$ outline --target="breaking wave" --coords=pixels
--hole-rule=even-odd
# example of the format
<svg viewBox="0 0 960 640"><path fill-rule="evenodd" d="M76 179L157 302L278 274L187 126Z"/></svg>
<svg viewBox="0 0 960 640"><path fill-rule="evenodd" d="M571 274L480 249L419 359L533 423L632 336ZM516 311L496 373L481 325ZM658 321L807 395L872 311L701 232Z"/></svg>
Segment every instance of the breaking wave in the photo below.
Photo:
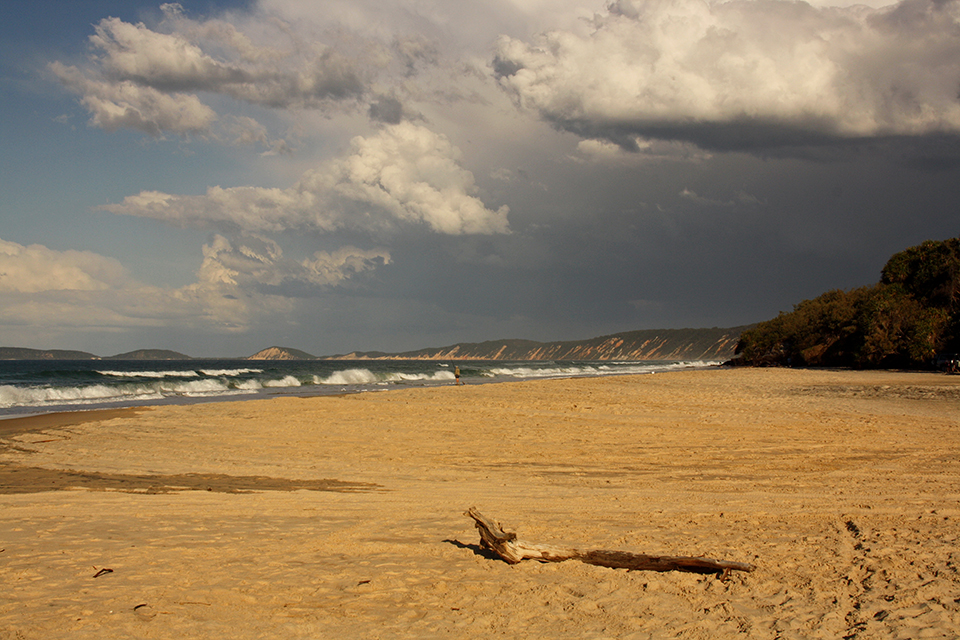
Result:
<svg viewBox="0 0 960 640"><path fill-rule="evenodd" d="M688 368L701 368L721 364L717 362L598 362L364 361L362 366L341 361L271 361L259 367L234 366L235 360L211 360L205 361L179 361L165 369L155 363L117 361L106 368L102 362L72 361L49 363L0 362L0 416L22 414L26 411L60 411L98 406L129 406L170 402L189 402L226 397L278 394L300 395L363 391L406 386L434 386L452 383L454 363L460 369L462 382L474 383L529 379L640 374Z"/></svg>
<svg viewBox="0 0 960 640"><path fill-rule="evenodd" d="M200 372L205 375L210 376L220 376L235 377L246 374L255 374L262 373L263 369L251 368L240 368L236 369L201 369Z"/></svg>
<svg viewBox="0 0 960 640"><path fill-rule="evenodd" d="M540 366L520 365L504 367L494 367L481 374L490 377L503 376L517 378L552 378L565 377L645 374L657 372L689 368L702 368L722 364L718 362L687 361L665 363L661 362L629 362L578 364L547 366Z"/></svg>
<svg viewBox="0 0 960 640"><path fill-rule="evenodd" d="M192 370L180 371L125 371L104 370L96 372L103 376L126 378L158 378L177 377L181 378L194 377L199 377L200 373Z"/></svg>
<svg viewBox="0 0 960 640"><path fill-rule="evenodd" d="M454 379L454 374L446 370L431 372L374 372L365 368L355 368L335 372L329 376L325 377L315 376L315 383L322 385L369 385L416 382L420 381L429 382L445 381Z"/></svg>
<svg viewBox="0 0 960 640"><path fill-rule="evenodd" d="M9 385L0 386L0 408L5 408L26 406L33 407L98 404L118 402L141 402L173 397L193 398L226 395L239 392L220 381L212 380L196 380L185 382L161 382L141 384L127 384L113 385L97 384L68 387L20 387Z"/></svg>

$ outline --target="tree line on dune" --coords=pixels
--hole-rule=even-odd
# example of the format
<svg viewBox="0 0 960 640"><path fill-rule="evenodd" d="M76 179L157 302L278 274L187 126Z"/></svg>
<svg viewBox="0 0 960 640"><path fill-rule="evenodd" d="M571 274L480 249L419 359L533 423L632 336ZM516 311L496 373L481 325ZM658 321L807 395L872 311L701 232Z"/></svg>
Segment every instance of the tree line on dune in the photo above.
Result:
<svg viewBox="0 0 960 640"><path fill-rule="evenodd" d="M960 349L960 237L941 241L928 241L893 255L882 269L880 283L847 291L833 290L795 305L792 312L782 312L775 318L759 324L741 335L731 364L754 366L832 366L862 368L933 368L945 361L956 360Z"/></svg>

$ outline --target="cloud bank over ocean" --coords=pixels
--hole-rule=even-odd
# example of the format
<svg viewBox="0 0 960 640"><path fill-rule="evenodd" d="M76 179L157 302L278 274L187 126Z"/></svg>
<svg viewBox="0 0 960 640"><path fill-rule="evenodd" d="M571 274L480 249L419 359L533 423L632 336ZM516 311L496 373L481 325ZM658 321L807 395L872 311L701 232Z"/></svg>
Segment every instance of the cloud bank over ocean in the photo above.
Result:
<svg viewBox="0 0 960 640"><path fill-rule="evenodd" d="M190 351L213 340L222 353L289 334L308 350L402 349L493 337L573 338L637 328L736 325L760 320L826 289L872 282L885 257L911 243L957 233L950 221L960 163L960 1L908 0L880 7L771 0L619 0L608 2L516 0L488 3L262 0L220 4L135 2L122 14L92 4L74 19L85 35L48 43L22 66L31 70L30 88L14 90L11 130L55 150L43 164L10 164L5 190L13 195L1 213L15 223L3 232L2 314L9 341L33 346L90 346L118 340L133 349L150 329L171 348ZM28 117L30 103L56 110L41 125ZM11 50L31 36L4 31Z"/></svg>

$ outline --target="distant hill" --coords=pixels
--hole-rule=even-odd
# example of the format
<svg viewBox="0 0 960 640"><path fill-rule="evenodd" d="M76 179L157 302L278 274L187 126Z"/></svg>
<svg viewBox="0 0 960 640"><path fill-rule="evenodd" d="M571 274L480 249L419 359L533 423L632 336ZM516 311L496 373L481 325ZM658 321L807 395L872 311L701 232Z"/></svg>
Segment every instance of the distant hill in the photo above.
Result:
<svg viewBox="0 0 960 640"><path fill-rule="evenodd" d="M103 358L109 360L188 360L193 357L177 352L168 350L156 349L142 349Z"/></svg>
<svg viewBox="0 0 960 640"><path fill-rule="evenodd" d="M66 350L41 350L25 348L9 347L0 347L0 360L98 360L102 358L90 353L80 351Z"/></svg>
<svg viewBox="0 0 960 640"><path fill-rule="evenodd" d="M317 357L305 352L293 348L273 346L262 350L246 358L248 360L314 360L318 359Z"/></svg>
<svg viewBox="0 0 960 640"><path fill-rule="evenodd" d="M358 352L330 357L330 359L361 359L488 360L721 360L731 357L741 334L753 325L730 328L639 330L577 341L539 342L527 340L497 340L478 343L461 343L444 347L423 349L393 354L378 352Z"/></svg>
<svg viewBox="0 0 960 640"><path fill-rule="evenodd" d="M478 343L460 343L448 346L396 353L372 352L353 352L348 354L320 357L289 347L272 346L239 360L402 360L500 360L505 361L546 360L723 360L731 358L741 334L755 325L728 328L638 330L584 340L545 342L517 339L497 340ZM156 349L141 349L103 358L83 351L47 350L7 347L0 347L0 360L189 360L193 357L175 351Z"/></svg>
<svg viewBox="0 0 960 640"><path fill-rule="evenodd" d="M143 349L106 357L102 357L87 352L71 350L45 350L11 347L0 347L0 360L187 360L192 358L184 354L169 350L151 349Z"/></svg>

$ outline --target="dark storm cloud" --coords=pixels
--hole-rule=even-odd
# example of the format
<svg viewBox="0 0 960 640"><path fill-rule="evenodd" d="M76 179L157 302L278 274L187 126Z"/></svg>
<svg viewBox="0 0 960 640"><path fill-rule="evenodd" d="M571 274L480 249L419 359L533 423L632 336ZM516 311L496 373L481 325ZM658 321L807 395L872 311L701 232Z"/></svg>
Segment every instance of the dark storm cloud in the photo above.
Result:
<svg viewBox="0 0 960 640"><path fill-rule="evenodd" d="M397 124L403 119L403 105L397 98L390 96L382 96L371 103L369 111L370 118L375 121L382 122L386 124Z"/></svg>
<svg viewBox="0 0 960 640"><path fill-rule="evenodd" d="M30 329L15 334L43 343L64 325L112 327L125 334L123 352L168 334L187 352L250 353L278 341L317 354L369 350L393 351L497 338L574 339L640 328L740 325L766 319L828 289L870 285L890 254L923 240L957 236L956 202L960 200L960 28L960 1L911 0L886 9L820 8L794 1L595 0L503 0L465 5L444 0L263 0L247 10L194 18L168 4L163 17L147 24L91 17L95 39L86 55L50 65L102 130L137 129L156 140L84 130L90 148L58 174L42 169L33 190L83 191L79 182L59 179L97 157L96 198L87 199L103 242L83 245L104 255L71 252L37 231L51 249L7 236L5 271L22 273L3 315ZM63 331L63 348L77 348L80 333ZM65 228L81 219L65 207L60 219ZM68 127L57 125L52 145L61 145ZM165 272L174 259L180 263L175 278Z"/></svg>

